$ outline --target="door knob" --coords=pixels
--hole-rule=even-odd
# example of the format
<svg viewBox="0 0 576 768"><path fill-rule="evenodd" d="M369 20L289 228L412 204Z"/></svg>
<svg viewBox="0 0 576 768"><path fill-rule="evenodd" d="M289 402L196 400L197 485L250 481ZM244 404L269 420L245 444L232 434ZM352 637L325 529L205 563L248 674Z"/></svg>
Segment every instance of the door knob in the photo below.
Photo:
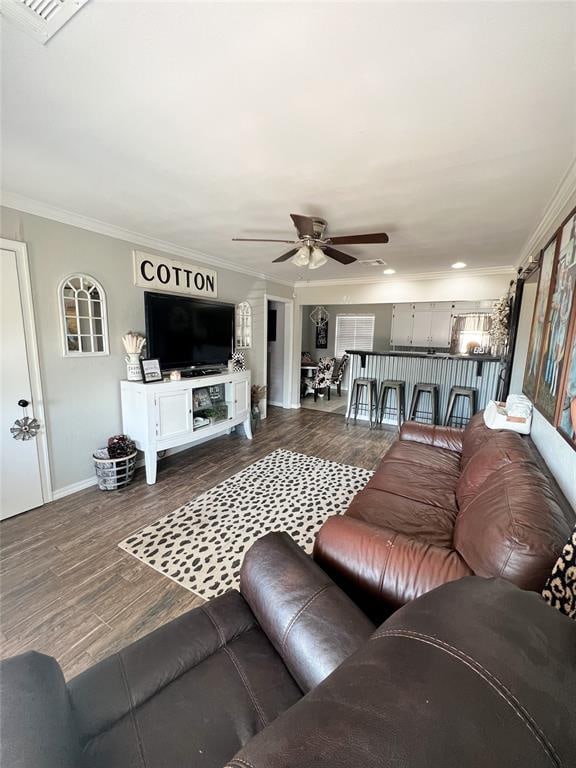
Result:
<svg viewBox="0 0 576 768"><path fill-rule="evenodd" d="M18 406L24 408L28 407L30 403L29 402L28 400L24 399L20 399L18 402Z"/></svg>

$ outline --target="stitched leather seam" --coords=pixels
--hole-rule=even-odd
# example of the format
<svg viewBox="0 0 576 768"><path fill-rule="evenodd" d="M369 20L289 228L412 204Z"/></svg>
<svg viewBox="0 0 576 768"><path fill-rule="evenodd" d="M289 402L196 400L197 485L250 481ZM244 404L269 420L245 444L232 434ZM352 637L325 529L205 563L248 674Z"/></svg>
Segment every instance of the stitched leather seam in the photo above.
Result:
<svg viewBox="0 0 576 768"><path fill-rule="evenodd" d="M329 583L319 588L300 608L288 623L281 640L281 654L284 650L288 635L295 623L301 615L311 604L317 597L329 588L336 585Z"/></svg>
<svg viewBox="0 0 576 768"><path fill-rule="evenodd" d="M135 707L131 691L129 684L125 667L121 654L117 654L119 662L122 678L129 702L130 708L130 717L132 721L136 737L140 759L143 768L146 768L148 764L145 758L143 744L140 731L137 722L135 714Z"/></svg>
<svg viewBox="0 0 576 768"><path fill-rule="evenodd" d="M201 609L207 616L217 631L221 644L220 649L224 651L230 659L234 666L250 698L263 727L265 727L268 723L267 719L245 674L236 655L226 643L225 634L217 621L212 615L206 605L202 605Z"/></svg>
<svg viewBox="0 0 576 768"><path fill-rule="evenodd" d="M258 716L263 727L268 726L268 721L262 708L245 674L235 653L228 647L224 645L223 651L227 654L234 666L250 698Z"/></svg>
<svg viewBox="0 0 576 768"><path fill-rule="evenodd" d="M243 758L234 758L232 762L226 765L225 768L233 768L238 765L245 766L249 768L255 768L254 765Z"/></svg>
<svg viewBox="0 0 576 768"><path fill-rule="evenodd" d="M378 587L378 594L381 595L383 591L383 584L388 564L395 541L398 536L398 532L395 532L390 540L388 544L387 551L386 559L383 565L380 576Z"/></svg>
<svg viewBox="0 0 576 768"><path fill-rule="evenodd" d="M443 651L462 662L489 684L496 692L505 701L533 735L554 765L559 767L563 765L553 746L528 712L503 682L495 676L479 662L460 650L446 643L438 638L411 630L397 629L399 630L388 630L374 634L371 639L383 639L387 637L401 637L427 643Z"/></svg>

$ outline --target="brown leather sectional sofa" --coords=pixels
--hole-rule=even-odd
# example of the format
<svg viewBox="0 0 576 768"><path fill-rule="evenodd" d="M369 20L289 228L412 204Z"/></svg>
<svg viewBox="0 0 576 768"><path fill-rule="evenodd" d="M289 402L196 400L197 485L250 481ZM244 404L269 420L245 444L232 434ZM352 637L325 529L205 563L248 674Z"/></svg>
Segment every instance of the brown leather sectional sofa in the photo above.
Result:
<svg viewBox="0 0 576 768"><path fill-rule="evenodd" d="M388 766L460 768L546 768L571 765L576 751L573 710L576 681L576 623L551 608L538 595L521 590L506 581L467 578L448 584L405 606L375 632L372 624L339 588L284 534L271 534L257 541L246 557L241 574L241 594L233 590L184 615L66 683L55 659L31 653L0 663L0 765L4 768L369 768Z"/></svg>
<svg viewBox="0 0 576 768"><path fill-rule="evenodd" d="M574 524L574 514L535 461L535 454L527 440L514 432L489 430L484 424L482 413L476 414L464 430L405 421L398 440L386 454L368 484L355 497L345 515L331 517L322 527L315 542L314 559L377 622L395 609L442 584L470 575L505 578L524 589L540 591Z"/></svg>

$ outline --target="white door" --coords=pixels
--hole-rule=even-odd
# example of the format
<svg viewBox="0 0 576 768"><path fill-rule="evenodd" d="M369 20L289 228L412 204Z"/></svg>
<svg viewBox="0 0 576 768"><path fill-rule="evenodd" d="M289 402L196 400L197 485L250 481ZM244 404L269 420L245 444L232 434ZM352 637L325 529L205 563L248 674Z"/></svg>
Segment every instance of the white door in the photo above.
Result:
<svg viewBox="0 0 576 768"><path fill-rule="evenodd" d="M424 311L414 311L414 317L412 339L412 346L421 347L428 347L430 343L431 312L426 310Z"/></svg>
<svg viewBox="0 0 576 768"><path fill-rule="evenodd" d="M19 279L16 252L2 249L0 253L1 314L0 347L1 420L0 457L0 520L42 505L43 501L38 438L34 437L27 440L15 439L10 431L16 420L26 416L35 417L27 355L23 313L21 304ZM18 401L25 401L30 404L23 410Z"/></svg>
<svg viewBox="0 0 576 768"><path fill-rule="evenodd" d="M451 310L432 311L431 321L430 342L431 347L446 347L450 346L450 339L452 315Z"/></svg>
<svg viewBox="0 0 576 768"><path fill-rule="evenodd" d="M411 344L413 325L413 311L411 307L402 307L396 306L393 311L391 337L391 346L408 346Z"/></svg>
<svg viewBox="0 0 576 768"><path fill-rule="evenodd" d="M162 393L156 395L157 416L157 436L158 440L179 437L191 432L192 428L192 418L191 391L188 389L180 389L172 392Z"/></svg>
<svg viewBox="0 0 576 768"><path fill-rule="evenodd" d="M250 401L249 384L247 380L241 380L243 381L234 382L234 416L236 417L247 416L250 408Z"/></svg>

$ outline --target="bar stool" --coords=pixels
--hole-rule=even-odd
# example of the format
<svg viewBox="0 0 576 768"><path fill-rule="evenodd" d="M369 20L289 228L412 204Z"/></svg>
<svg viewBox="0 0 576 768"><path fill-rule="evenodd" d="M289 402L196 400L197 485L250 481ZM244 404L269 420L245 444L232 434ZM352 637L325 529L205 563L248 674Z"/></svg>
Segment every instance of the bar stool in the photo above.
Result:
<svg viewBox="0 0 576 768"><path fill-rule="evenodd" d="M375 378L358 377L354 379L352 390L345 422L347 425L354 409L354 420L356 421L359 409L368 410L370 426L371 429L373 425L373 413L375 422L377 418L378 399L377 394L377 382ZM365 390L366 390L366 396L367 404L359 403Z"/></svg>
<svg viewBox="0 0 576 768"><path fill-rule="evenodd" d="M401 380L385 380L381 383L378 398L377 416L379 425L383 423L382 422L387 405L388 391L395 391L395 408L397 419L398 429L399 431L403 420L405 417L405 382Z"/></svg>
<svg viewBox="0 0 576 768"><path fill-rule="evenodd" d="M426 393L430 395L431 409L431 423L437 425L439 422L439 388L437 384L423 383L417 383L414 387L411 404L409 418L412 421L418 421L417 417L419 401L422 394ZM420 411L420 413L428 414L429 412Z"/></svg>
<svg viewBox="0 0 576 768"><path fill-rule="evenodd" d="M450 426L450 420L457 421L458 426L465 426L473 415L477 412L477 389L471 387L453 386L450 391L448 404L445 421L445 426ZM458 397L466 398L468 406L468 418L461 416L455 416L454 412Z"/></svg>

